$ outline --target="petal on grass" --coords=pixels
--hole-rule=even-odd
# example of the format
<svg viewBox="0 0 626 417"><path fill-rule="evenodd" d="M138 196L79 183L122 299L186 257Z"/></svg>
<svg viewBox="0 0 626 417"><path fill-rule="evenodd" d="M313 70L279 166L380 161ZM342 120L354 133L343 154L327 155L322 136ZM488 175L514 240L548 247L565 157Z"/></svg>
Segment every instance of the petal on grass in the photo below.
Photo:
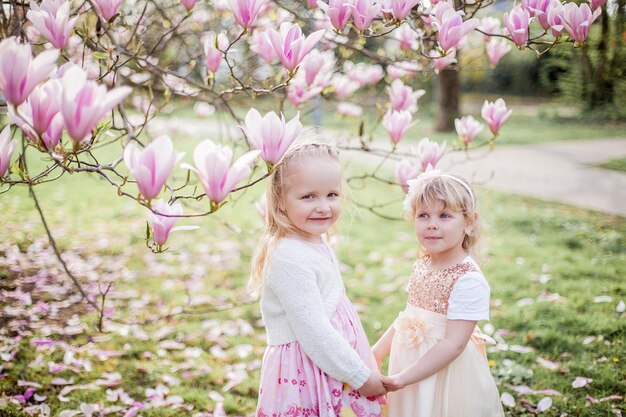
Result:
<svg viewBox="0 0 626 417"><path fill-rule="evenodd" d="M514 397L509 393L504 391L501 395L501 400L503 405L507 407L512 408L516 405Z"/></svg>
<svg viewBox="0 0 626 417"><path fill-rule="evenodd" d="M551 407L553 402L551 398L549 397L545 397L541 399L537 405L537 411L539 412L543 412L547 410Z"/></svg>
<svg viewBox="0 0 626 417"><path fill-rule="evenodd" d="M584 387L593 381L591 378L581 377L576 377L574 381L572 383L572 387L575 388L580 388Z"/></svg>

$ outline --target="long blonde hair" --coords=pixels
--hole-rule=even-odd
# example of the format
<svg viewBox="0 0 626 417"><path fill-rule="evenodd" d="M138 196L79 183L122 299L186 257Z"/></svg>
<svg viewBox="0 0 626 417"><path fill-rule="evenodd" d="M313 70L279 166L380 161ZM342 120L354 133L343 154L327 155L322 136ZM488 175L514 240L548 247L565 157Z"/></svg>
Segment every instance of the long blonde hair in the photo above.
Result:
<svg viewBox="0 0 626 417"><path fill-rule="evenodd" d="M476 200L475 193L468 182L464 179L456 175L445 174L443 175L432 176L418 183L419 187L411 190L410 200L407 206L407 215L410 220L414 222L419 208L437 202L442 202L446 209L463 213L466 220L474 224L471 233L465 233L462 245L463 249L468 253L474 254L474 250L478 242L480 234L480 229L478 219L474 220L474 214L476 211Z"/></svg>
<svg viewBox="0 0 626 417"><path fill-rule="evenodd" d="M279 163L275 165L271 174L268 179L266 189L266 215L264 232L257 246L252 261L250 278L248 284L248 291L253 294L258 294L262 289L265 272L271 254L280 238L290 235L296 235L300 232L290 221L285 211L280 208L284 197L290 166L304 158L328 158L339 162L339 154L335 147L321 143L308 141L293 144L287 151Z"/></svg>

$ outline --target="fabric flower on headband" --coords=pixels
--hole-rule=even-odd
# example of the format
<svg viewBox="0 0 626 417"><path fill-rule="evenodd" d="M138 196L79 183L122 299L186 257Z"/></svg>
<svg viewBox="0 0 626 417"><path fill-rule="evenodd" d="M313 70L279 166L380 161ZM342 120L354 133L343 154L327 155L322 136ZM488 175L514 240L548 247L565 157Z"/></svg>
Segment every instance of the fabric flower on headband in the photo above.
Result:
<svg viewBox="0 0 626 417"><path fill-rule="evenodd" d="M426 170L414 179L407 181L408 189L407 193L404 200L403 207L405 211L410 212L411 210L411 203L415 196L418 190L420 190L425 183L429 178L433 178L438 176L442 174L440 170L435 170L431 164L428 164Z"/></svg>
<svg viewBox="0 0 626 417"><path fill-rule="evenodd" d="M472 204L472 207L475 207L475 200L473 192L467 184L458 178L454 176L446 174L439 170L435 170L431 164L428 164L426 170L415 179L407 181L408 191L403 203L403 207L406 212L411 212L411 204L417 194L430 179L439 177L448 178L460 184L467 191L470 196Z"/></svg>

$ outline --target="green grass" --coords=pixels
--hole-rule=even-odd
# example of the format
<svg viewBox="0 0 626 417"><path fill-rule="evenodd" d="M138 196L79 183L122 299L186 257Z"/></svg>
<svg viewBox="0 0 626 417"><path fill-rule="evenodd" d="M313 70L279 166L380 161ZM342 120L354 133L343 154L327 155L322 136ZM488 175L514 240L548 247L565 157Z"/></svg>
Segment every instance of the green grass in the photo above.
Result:
<svg viewBox="0 0 626 417"><path fill-rule="evenodd" d="M262 223L252 205L264 187L259 183L221 208L217 215L180 221L201 226L199 230L173 233L166 254L153 255L144 245L145 210L130 199L118 196L115 190L96 175L72 175L35 187L51 229L71 267L88 287L97 285L99 279L114 281L114 291L106 305L115 308L114 320L148 319L169 313L193 297L200 304L187 306L190 312L141 327L112 326L104 335L94 330L98 318L79 304L67 304L56 318L38 314L34 308L38 301L55 304L67 299L42 292L32 293L32 305L18 307L18 318L29 323L15 360L0 362L5 378L0 378L0 415L21 416L17 406L3 399L24 391L17 380L38 381L42 386L36 393L46 396L54 416L61 410L78 409L81 403L96 403L106 407L123 404L106 400L106 387L72 391L66 404L57 398L62 387L49 385L53 377L74 378L76 384L90 384L109 371L122 374L121 388L137 401L145 401L147 389L163 385L194 407L192 411L167 407L141 410L144 417L191 415L215 408L213 390L223 395L227 415L253 415L264 342L258 304L245 304L244 288L250 260ZM616 311L617 302L626 299L626 219L479 189L483 242L480 261L492 287L491 321L500 344L490 352L492 370L501 392L515 393L512 387L524 384L535 390L553 389L561 392L545 415L605 416L624 409L623 399L589 403L588 396L598 399L626 393L626 358L624 314ZM372 344L403 307L407 297L403 290L415 255L416 243L411 223L383 219L348 203L339 226L341 238L337 247L348 294L356 305ZM48 242L26 188L19 186L0 196L0 210L3 220L0 230L0 290L13 291L21 279L51 272L61 280L67 280L51 255L42 253ZM75 347L88 346L121 354L101 362L86 351L77 353L76 358L89 360L93 369L79 373L68 369L54 376L48 372L48 361L63 363L64 350L35 349L28 340L46 335ZM351 195L361 202L377 203L402 198L400 189L372 182L364 189L353 189ZM74 336L59 332L74 314L87 325L84 333ZM507 410L507 416L528 416L520 401L536 403L543 395L516 396L517 407ZM241 366L246 372L246 379L228 391L222 389ZM0 313L2 336L16 336L11 318ZM20 268L3 266L14 245L19 248ZM570 385L577 375L594 379L588 387L575 389ZM186 204L186 213L207 211L205 200ZM211 312L211 307L232 302L241 306L221 312ZM195 142L179 138L176 148L190 152ZM536 361L540 358L559 363L556 370L545 369ZM398 217L401 205L397 202L383 210L385 214ZM97 155L107 161L116 152L103 148ZM237 352L241 345L252 345L249 354L241 358ZM183 350L159 345L169 340L184 345ZM506 347L520 345L533 350L520 354ZM0 303L3 313L13 301L3 296ZM35 168L44 163L32 157L28 165ZM185 179L179 171L172 184L181 184ZM359 174L362 168L353 165L348 174ZM611 297L611 302L595 302L599 296ZM42 323L56 324L57 328L42 329ZM134 194L133 183L124 188Z"/></svg>
<svg viewBox="0 0 626 417"><path fill-rule="evenodd" d="M626 158L617 158L598 165L599 167L618 171L626 172Z"/></svg>

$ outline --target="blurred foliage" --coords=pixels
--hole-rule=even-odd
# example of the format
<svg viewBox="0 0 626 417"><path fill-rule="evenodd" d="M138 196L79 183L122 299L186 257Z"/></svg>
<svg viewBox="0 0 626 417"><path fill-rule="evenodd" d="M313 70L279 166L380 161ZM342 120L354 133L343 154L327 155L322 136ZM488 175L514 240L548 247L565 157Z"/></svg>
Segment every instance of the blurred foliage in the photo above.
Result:
<svg viewBox="0 0 626 417"><path fill-rule="evenodd" d="M574 47L569 43L558 45L539 57L529 49L519 52L514 50L505 56L495 68L486 69L486 58L483 52L477 59L476 49L462 56L462 89L466 92L474 92L537 97L538 96L557 96L564 102L578 106L581 117L587 120L626 120L626 73L625 18L626 0L618 0L609 5L597 19L590 29L587 43L581 47Z"/></svg>

